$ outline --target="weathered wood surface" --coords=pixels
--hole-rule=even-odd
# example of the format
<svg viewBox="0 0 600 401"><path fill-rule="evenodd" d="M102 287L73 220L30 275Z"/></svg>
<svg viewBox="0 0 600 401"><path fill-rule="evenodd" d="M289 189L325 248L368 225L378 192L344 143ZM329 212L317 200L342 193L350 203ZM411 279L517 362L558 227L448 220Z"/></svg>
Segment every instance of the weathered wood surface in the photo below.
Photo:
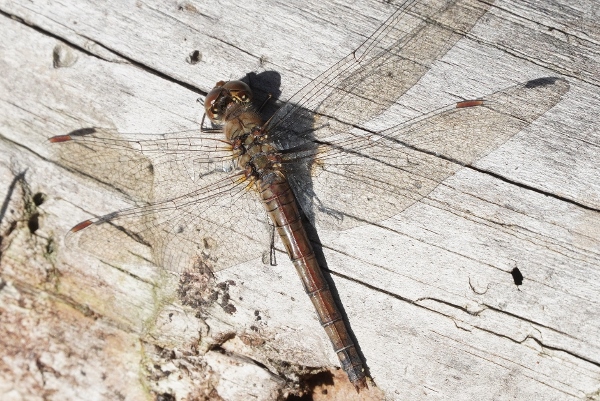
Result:
<svg viewBox="0 0 600 401"><path fill-rule="evenodd" d="M78 221L127 206L118 191L62 166L46 138L88 126L112 126L126 132L157 132L196 127L202 115L195 98L209 90L218 79L238 79L251 72L275 71L281 75L281 100L285 100L324 69L351 51L393 11L390 5L375 1L232 4L228 2L17 2L2 0L0 4L0 170L3 195L0 272L0 397L4 400L39 399L151 399L169 393L180 399L277 399L294 390L294 376L339 364L290 263L279 253L277 266L266 266L258 259L219 273L217 281L235 280L227 290L237 311L231 315L215 304L204 321L176 298L177 278L147 266L131 267L112 266L63 246L63 235ZM375 383L388 399L600 399L600 176L598 166L600 158L600 33L598 8L593 0L550 2L498 0L487 15L401 99L406 108L423 111L464 98L475 98L530 79L547 76L564 76L572 88L552 110L470 168L460 170L419 203L381 224L320 235L329 268L355 335ZM516 267L524 274L523 284L517 288L509 272ZM197 64L185 60L195 49L202 53Z"/></svg>

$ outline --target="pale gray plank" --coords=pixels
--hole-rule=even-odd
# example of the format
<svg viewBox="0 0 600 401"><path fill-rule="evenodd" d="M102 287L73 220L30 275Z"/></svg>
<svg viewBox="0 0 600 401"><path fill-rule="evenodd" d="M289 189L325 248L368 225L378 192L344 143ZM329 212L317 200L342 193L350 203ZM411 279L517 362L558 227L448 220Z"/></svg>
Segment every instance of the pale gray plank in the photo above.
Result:
<svg viewBox="0 0 600 401"><path fill-rule="evenodd" d="M278 267L264 266L258 259L220 273L218 281L235 280L229 291L238 312L231 316L215 305L205 323L176 300L176 279L148 266L109 266L63 247L62 235L76 222L123 207L128 203L115 191L56 164L57 154L44 139L87 126L111 126L127 132L167 131L195 127L202 114L195 99L218 80L239 78L250 72L277 71L281 76L281 96L283 100L360 43L393 10L389 5L367 0L353 3L252 3L243 6L226 3L113 2L109 3L2 2L1 85L2 184L6 189L15 173L24 171L32 193L43 192L48 200L40 206L41 228L32 236L24 219L2 244L3 326L15 333L3 344L11 353L3 368L16 386L1 385L6 396L36 397L45 392L64 399L152 398L146 390L183 395L226 391L215 375L208 377L202 354L215 343L234 354L245 355L267 366L271 372L291 379L306 367L330 367L339 364L285 255L278 254ZM401 99L400 113L422 112L460 99L482 96L523 81L549 75L566 77L572 88L556 107L476 164L477 169L462 169L419 203L378 226L362 226L343 232L321 232L320 237L339 295L376 384L389 399L567 399L598 398L600 375L598 296L600 174L598 170L598 10L592 2L498 2L486 17ZM273 399L276 392L291 390L280 378L265 372L241 380L247 360L232 358L242 369L226 370L231 360L209 355L205 358L214 371L235 375L236 383L227 380L230 400L259 382L258 399ZM77 62L66 68L53 68L52 51L65 40ZM16 191L10 205L24 218L31 216L31 196ZM517 289L509 273L516 266L526 277ZM194 49L202 52L202 61L192 65L185 60ZM17 346L23 338L29 342L25 351ZM28 23L10 21L11 14Z"/></svg>

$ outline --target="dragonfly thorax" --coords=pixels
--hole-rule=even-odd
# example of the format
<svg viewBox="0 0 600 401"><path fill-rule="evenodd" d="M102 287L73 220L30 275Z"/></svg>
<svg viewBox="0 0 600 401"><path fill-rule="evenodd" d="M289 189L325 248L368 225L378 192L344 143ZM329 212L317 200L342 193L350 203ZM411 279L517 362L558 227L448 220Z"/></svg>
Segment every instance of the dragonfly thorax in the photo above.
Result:
<svg viewBox="0 0 600 401"><path fill-rule="evenodd" d="M281 171L281 157L277 149L267 143L263 143L261 136L255 136L249 135L246 137L252 141L248 144L243 144L238 151L239 155L237 159L237 164L244 172L246 179L261 180L266 176L276 171Z"/></svg>
<svg viewBox="0 0 600 401"><path fill-rule="evenodd" d="M205 102L206 114L214 124L221 125L226 139L230 144L233 155L236 159L237 168L242 170L246 179L255 181L266 179L274 174L281 175L281 157L277 149L267 142L267 133L262 127L262 120L251 103L252 93L248 85L241 81L231 81L227 82L219 81L207 96Z"/></svg>

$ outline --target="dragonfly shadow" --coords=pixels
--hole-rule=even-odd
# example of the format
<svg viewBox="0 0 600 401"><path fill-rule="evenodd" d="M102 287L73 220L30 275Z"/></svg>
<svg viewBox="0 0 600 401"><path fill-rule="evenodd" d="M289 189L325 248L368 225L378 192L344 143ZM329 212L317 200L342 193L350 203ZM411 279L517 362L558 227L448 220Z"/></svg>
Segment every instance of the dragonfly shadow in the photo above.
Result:
<svg viewBox="0 0 600 401"><path fill-rule="evenodd" d="M263 121L268 121L277 111L279 109L278 100L281 94L281 75L276 71L269 70L271 71L264 71L259 73L251 72L245 75L241 80L249 85L254 95L253 103L258 110Z"/></svg>

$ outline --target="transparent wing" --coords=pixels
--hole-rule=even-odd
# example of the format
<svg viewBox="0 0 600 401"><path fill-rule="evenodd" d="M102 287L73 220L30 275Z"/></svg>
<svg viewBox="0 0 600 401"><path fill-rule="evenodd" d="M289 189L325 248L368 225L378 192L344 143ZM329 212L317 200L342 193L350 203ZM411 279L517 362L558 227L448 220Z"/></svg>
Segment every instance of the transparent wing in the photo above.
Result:
<svg viewBox="0 0 600 401"><path fill-rule="evenodd" d="M477 21L489 9L491 2L485 3L475 0L407 0L402 2L392 16L356 50L334 65L297 93L269 121L267 127L273 140L282 147L290 146L288 134L293 133L297 141L315 140L313 112L321 117L318 123L329 125L329 131L346 132L348 128L368 121L386 110L421 78L429 69L431 64L449 50Z"/></svg>
<svg viewBox="0 0 600 401"><path fill-rule="evenodd" d="M156 264L178 273L201 264L215 271L261 256L261 252L268 252L270 240L266 216L257 196L239 176L226 173L216 173L202 181L207 184L190 193L168 200L122 210L95 219L84 221L73 228L67 236L67 245L81 248L109 262L132 263L139 262L139 258L152 260Z"/></svg>
<svg viewBox="0 0 600 401"><path fill-rule="evenodd" d="M366 222L376 222L396 214L427 195L441 182L465 165L469 165L498 147L554 106L569 89L568 83L562 79L549 77L534 80L508 88L475 102L461 102L424 115L378 133L356 129L342 133L330 130L328 125L321 126L315 136L323 139L305 142L297 147L283 151L284 161L292 187L305 214L320 228L344 229Z"/></svg>
<svg viewBox="0 0 600 401"><path fill-rule="evenodd" d="M204 177L213 173L232 171L234 167L230 146L221 139L222 135L201 133L199 129L165 133L123 133L107 128L85 128L64 135L51 138L50 142L59 143L59 158L66 167L84 174L120 191L136 204L162 201L195 191L202 183Z"/></svg>

